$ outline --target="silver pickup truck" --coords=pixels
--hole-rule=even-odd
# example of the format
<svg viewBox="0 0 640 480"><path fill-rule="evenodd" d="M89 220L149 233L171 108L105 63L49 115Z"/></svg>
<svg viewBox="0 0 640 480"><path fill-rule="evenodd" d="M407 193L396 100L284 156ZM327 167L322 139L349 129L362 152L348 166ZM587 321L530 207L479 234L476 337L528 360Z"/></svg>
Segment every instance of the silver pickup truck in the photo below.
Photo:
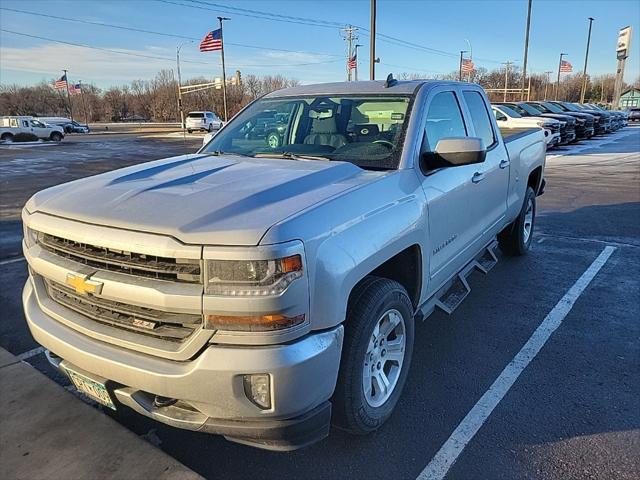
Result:
<svg viewBox="0 0 640 480"><path fill-rule="evenodd" d="M451 313L469 292L467 277L472 270L488 271L497 261L496 245L507 255L523 255L531 246L537 197L544 189L545 139L541 129L519 131L505 139L499 131L483 90L478 85L439 81L396 81L390 78L385 82L357 82L300 86L271 93L247 106L197 153L142 164L53 187L33 195L23 210L24 252L31 273L23 291L24 312L33 337L46 348L49 361L67 374L78 389L109 408L129 407L146 416L176 427L224 435L230 440L267 449L290 451L327 437L331 422L358 435L376 430L390 417L407 380L417 324L437 308ZM254 133L255 120L273 114L287 120L277 144Z"/></svg>

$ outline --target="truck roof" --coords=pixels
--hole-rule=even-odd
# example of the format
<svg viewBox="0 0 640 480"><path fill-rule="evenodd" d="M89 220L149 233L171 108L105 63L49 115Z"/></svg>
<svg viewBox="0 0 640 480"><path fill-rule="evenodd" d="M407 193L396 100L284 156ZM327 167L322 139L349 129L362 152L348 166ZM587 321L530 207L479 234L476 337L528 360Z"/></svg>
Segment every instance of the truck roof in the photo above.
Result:
<svg viewBox="0 0 640 480"><path fill-rule="evenodd" d="M286 96L327 95L331 95L386 94L390 95L397 94L412 94L421 86L427 84L441 85L446 84L458 84L461 82L454 82L438 80L414 80L406 81L398 80L391 87L385 87L385 81L372 81L340 82L305 85L301 85L283 89L272 92L266 95L265 98L276 98Z"/></svg>

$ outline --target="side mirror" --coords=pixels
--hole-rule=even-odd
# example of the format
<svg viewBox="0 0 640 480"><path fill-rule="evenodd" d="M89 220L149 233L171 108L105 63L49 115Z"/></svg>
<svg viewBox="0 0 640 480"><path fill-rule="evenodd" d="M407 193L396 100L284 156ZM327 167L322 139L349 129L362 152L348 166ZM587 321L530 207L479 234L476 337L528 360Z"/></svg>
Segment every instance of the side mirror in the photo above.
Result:
<svg viewBox="0 0 640 480"><path fill-rule="evenodd" d="M424 152L422 155L422 167L424 171L428 170L432 170L436 168L460 166L481 163L485 160L486 152L486 148L482 139L475 137L453 137L449 138L443 138L439 140L433 152Z"/></svg>
<svg viewBox="0 0 640 480"><path fill-rule="evenodd" d="M215 133L211 132L213 133L206 133L203 138L203 146L207 144L214 137Z"/></svg>

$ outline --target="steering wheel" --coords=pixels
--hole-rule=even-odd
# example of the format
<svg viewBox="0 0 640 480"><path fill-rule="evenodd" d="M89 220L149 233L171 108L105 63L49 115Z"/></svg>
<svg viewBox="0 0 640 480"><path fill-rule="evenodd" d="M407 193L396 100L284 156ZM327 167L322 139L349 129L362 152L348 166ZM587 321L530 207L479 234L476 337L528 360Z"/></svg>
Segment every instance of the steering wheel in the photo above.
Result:
<svg viewBox="0 0 640 480"><path fill-rule="evenodd" d="M396 146L393 143L387 140L376 140L371 143L373 144L380 144L385 146L391 149L392 149Z"/></svg>

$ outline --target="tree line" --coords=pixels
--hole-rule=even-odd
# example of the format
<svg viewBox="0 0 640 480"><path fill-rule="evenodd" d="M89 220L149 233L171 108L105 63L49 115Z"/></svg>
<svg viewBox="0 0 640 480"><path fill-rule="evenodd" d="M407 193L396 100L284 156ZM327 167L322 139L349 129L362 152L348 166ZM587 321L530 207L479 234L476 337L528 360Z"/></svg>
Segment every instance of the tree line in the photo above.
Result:
<svg viewBox="0 0 640 480"><path fill-rule="evenodd" d="M178 84L171 70L161 70L150 80L136 80L126 85L101 89L92 84L82 84L82 95L71 96L71 108L75 119L91 123L101 121L153 121L158 122L179 121L178 98ZM32 86L0 85L0 115L60 116L69 118L70 114L66 92L53 90L53 80ZM229 115L233 115L250 102L271 91L297 85L298 81L281 75L267 76L246 75L235 85L227 86L227 99ZM518 68L488 70L484 68L478 68L469 76L463 73L463 79L476 83L487 89L504 89L506 75L508 88L520 88L522 75ZM223 108L222 90L207 89L183 95L183 107L185 112L201 110L213 111L222 116ZM613 99L615 75L602 75L588 78L586 94L586 101L598 103L611 103ZM525 87L531 86L530 100L556 99L556 78L540 74L532 74L527 79ZM557 99L575 102L579 101L582 85L582 74L562 75ZM194 85L208 83L210 79L201 77L190 79L186 84ZM503 92L489 92L490 101L501 101L504 97ZM458 71L436 77L445 80L458 80ZM422 75L402 73L399 78L405 79L426 78ZM508 94L507 100L520 100L520 94ZM640 88L640 78L633 85Z"/></svg>
<svg viewBox="0 0 640 480"><path fill-rule="evenodd" d="M101 121L117 122L124 121L152 121L156 122L179 121L178 98L178 84L171 70L162 70L150 80L135 80L126 85L101 89L92 84L82 84L82 94L77 94L70 97L71 109L74 119L91 123ZM8 85L0 85L0 115L22 115L70 117L69 103L65 90L57 91L52 88L53 81L30 86ZM227 90L227 100L229 115L233 115L251 101L269 92L299 84L298 80L287 78L281 75L267 76L245 75L237 85L228 85ZM201 110L214 111L222 117L223 107L222 90L211 88L183 95L183 108L185 112ZM190 79L185 85L209 83L210 79L202 77Z"/></svg>

